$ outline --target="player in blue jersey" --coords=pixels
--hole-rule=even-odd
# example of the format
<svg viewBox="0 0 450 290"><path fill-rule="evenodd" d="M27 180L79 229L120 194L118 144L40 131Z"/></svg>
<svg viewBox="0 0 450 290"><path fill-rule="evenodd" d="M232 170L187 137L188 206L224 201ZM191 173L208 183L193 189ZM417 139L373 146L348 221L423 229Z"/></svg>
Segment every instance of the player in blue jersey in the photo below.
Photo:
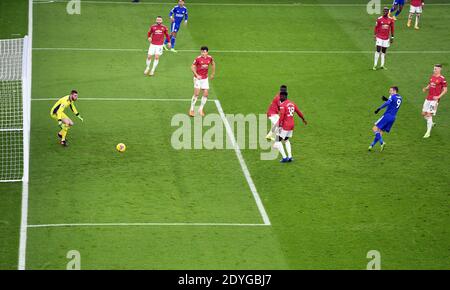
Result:
<svg viewBox="0 0 450 290"><path fill-rule="evenodd" d="M397 20L398 15L402 12L405 2L405 0L394 0L394 1L390 10L389 15L392 19ZM396 11L395 15L392 15L394 11Z"/></svg>
<svg viewBox="0 0 450 290"><path fill-rule="evenodd" d="M389 91L390 95L389 99L384 96L382 98L385 103L377 109L376 108L375 114L379 114L377 113L384 108L386 108L384 115L380 118L377 121L372 129L375 135L374 140L369 147L368 150L371 151L378 141L381 146L381 151L383 151L386 143L383 141L382 136L383 132L389 133L396 119L396 116L400 107L402 103L402 97L398 93L398 87L392 86Z"/></svg>
<svg viewBox="0 0 450 290"><path fill-rule="evenodd" d="M172 22L171 27L171 50L172 52L176 52L175 47L176 37L184 18L184 23L187 24L188 18L188 12L186 7L184 6L185 2L184 0L179 0L177 6L176 6L170 11L169 16ZM168 50L166 46L168 42L167 43L167 39L164 44L164 49Z"/></svg>

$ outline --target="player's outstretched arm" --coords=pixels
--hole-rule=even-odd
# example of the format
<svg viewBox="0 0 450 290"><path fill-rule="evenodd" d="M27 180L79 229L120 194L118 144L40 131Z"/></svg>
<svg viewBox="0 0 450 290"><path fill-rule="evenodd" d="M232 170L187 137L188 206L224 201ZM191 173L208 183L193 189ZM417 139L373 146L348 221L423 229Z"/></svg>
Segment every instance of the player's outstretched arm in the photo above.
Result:
<svg viewBox="0 0 450 290"><path fill-rule="evenodd" d="M378 112L389 105L392 101L391 99L388 99L385 103L375 110L375 114L378 114Z"/></svg>
<svg viewBox="0 0 450 290"><path fill-rule="evenodd" d="M307 122L305 118L304 119L304 114L299 110L297 106L296 105L295 110L297 114L302 120L302 121L306 126L307 124Z"/></svg>
<svg viewBox="0 0 450 290"><path fill-rule="evenodd" d="M84 121L84 119L83 119L73 103L69 105L71 106L70 107L72 111L78 119L80 119L83 123Z"/></svg>
<svg viewBox="0 0 450 290"><path fill-rule="evenodd" d="M429 89L430 85L427 85L426 87L422 89L423 92L427 92Z"/></svg>

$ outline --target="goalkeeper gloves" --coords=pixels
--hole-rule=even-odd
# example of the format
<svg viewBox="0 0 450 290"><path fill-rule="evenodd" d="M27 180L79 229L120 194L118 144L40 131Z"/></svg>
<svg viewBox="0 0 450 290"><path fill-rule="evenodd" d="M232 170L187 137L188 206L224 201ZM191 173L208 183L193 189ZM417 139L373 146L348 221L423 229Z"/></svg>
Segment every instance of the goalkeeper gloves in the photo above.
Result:
<svg viewBox="0 0 450 290"><path fill-rule="evenodd" d="M58 126L62 129L63 129L63 125L64 126L62 121L60 119L58 122Z"/></svg>
<svg viewBox="0 0 450 290"><path fill-rule="evenodd" d="M83 123L84 121L84 120L79 114L77 115L78 119L80 119Z"/></svg>
<svg viewBox="0 0 450 290"><path fill-rule="evenodd" d="M383 96L380 98L384 101L389 101L387 100L389 99L384 96Z"/></svg>

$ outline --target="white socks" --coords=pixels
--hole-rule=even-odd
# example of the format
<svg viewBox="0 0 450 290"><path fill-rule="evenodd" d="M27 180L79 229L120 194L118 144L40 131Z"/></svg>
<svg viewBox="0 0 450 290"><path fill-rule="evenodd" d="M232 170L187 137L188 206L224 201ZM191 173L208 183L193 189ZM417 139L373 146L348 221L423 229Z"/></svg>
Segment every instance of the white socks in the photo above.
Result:
<svg viewBox="0 0 450 290"><path fill-rule="evenodd" d="M281 154L283 159L287 157L281 142L277 141L279 142L275 142L274 146L276 147L274 148L277 148Z"/></svg>
<svg viewBox="0 0 450 290"><path fill-rule="evenodd" d="M201 100L201 104L199 108L199 110L203 110L203 108L207 101L207 97L203 96Z"/></svg>
<svg viewBox="0 0 450 290"><path fill-rule="evenodd" d="M285 143L287 154L289 158L292 158L291 144L289 140L288 139Z"/></svg>
<svg viewBox="0 0 450 290"><path fill-rule="evenodd" d="M191 102L191 106L190 110L193 111L198 98L198 97L194 95L192 98Z"/></svg>
<svg viewBox="0 0 450 290"><path fill-rule="evenodd" d="M381 53L381 67L384 67L385 61L385 53Z"/></svg>
<svg viewBox="0 0 450 290"><path fill-rule="evenodd" d="M416 14L415 26L418 27L419 23L420 16Z"/></svg>
<svg viewBox="0 0 450 290"><path fill-rule="evenodd" d="M153 63L152 72L154 72L159 62L159 59L155 59Z"/></svg>
<svg viewBox="0 0 450 290"><path fill-rule="evenodd" d="M427 125L427 134L430 134L432 129L433 125L432 117L430 116L431 117L426 117Z"/></svg>
<svg viewBox="0 0 450 290"><path fill-rule="evenodd" d="M279 128L276 122L272 127L270 132L274 133L277 132L278 128Z"/></svg>
<svg viewBox="0 0 450 290"><path fill-rule="evenodd" d="M374 67L376 67L378 63L378 60L380 56L380 53L379 52L375 52L374 65Z"/></svg>
<svg viewBox="0 0 450 290"><path fill-rule="evenodd" d="M146 61L146 65L147 67L145 68L149 69L151 61L152 60L147 59Z"/></svg>

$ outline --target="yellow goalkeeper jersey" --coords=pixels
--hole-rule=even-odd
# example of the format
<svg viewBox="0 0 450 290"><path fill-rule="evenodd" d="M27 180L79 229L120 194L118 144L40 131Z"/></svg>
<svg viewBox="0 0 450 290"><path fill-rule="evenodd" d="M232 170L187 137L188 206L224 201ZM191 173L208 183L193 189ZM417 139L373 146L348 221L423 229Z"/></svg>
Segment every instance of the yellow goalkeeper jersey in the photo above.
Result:
<svg viewBox="0 0 450 290"><path fill-rule="evenodd" d="M61 120L63 115L64 115L64 111L68 106L72 110L75 115L78 116L79 114L74 104L74 103L75 102L70 99L70 94L59 99L54 105L51 110L50 114L54 116L56 115L57 120Z"/></svg>

